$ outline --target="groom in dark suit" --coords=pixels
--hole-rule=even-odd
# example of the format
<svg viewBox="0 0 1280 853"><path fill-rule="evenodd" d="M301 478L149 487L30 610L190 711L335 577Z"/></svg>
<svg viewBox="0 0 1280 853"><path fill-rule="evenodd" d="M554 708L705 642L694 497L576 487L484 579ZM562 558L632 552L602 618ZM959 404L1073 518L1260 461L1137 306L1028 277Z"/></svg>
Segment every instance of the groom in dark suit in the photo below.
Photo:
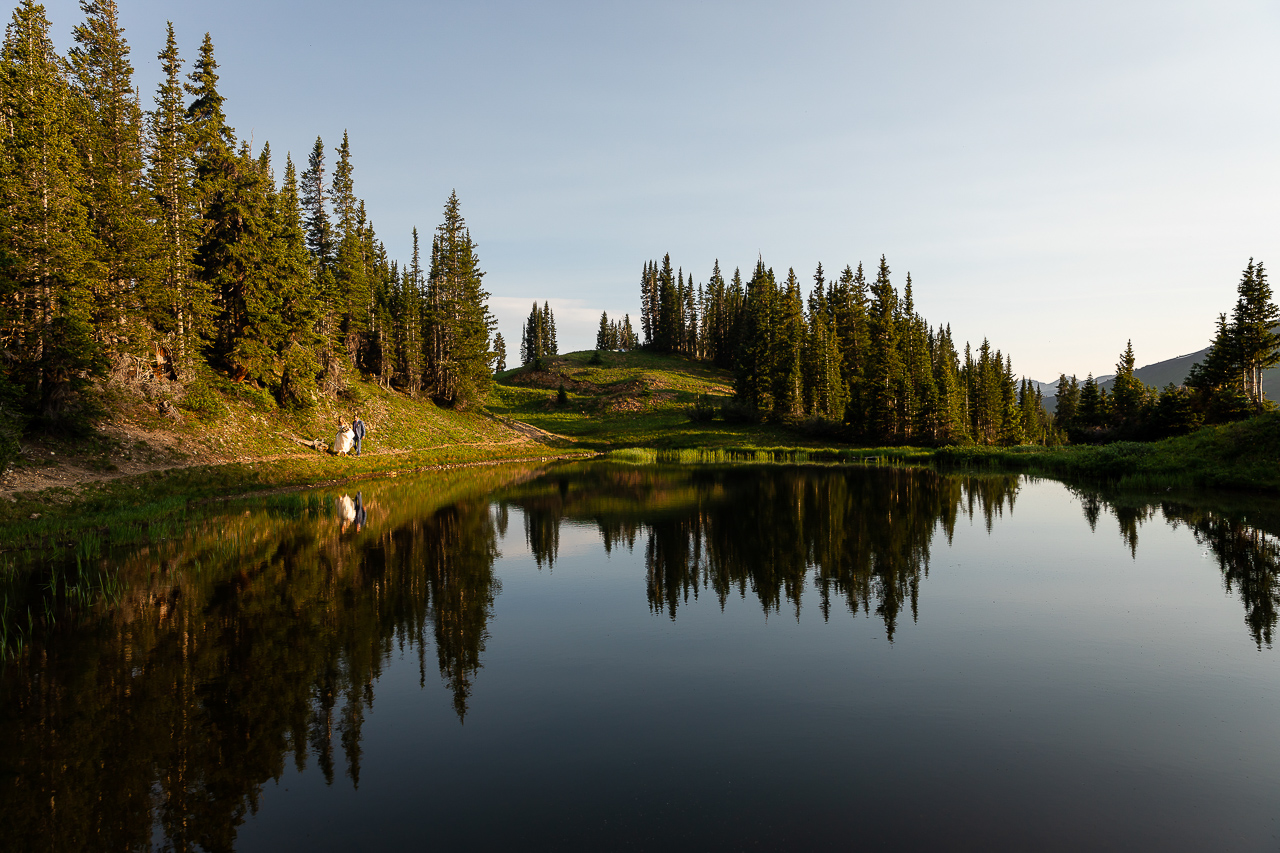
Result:
<svg viewBox="0 0 1280 853"><path fill-rule="evenodd" d="M359 456L361 454L362 440L366 433L366 429L364 423L357 412L353 425L354 439L355 437L354 445L355 455Z"/></svg>

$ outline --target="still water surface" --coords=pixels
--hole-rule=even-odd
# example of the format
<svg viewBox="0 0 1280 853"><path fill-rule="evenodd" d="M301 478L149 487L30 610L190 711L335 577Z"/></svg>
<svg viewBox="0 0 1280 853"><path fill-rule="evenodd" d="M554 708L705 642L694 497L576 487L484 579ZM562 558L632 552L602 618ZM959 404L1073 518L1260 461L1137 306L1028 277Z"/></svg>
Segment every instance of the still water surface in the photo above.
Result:
<svg viewBox="0 0 1280 853"><path fill-rule="evenodd" d="M359 493L316 492L241 504L177 537L106 557L127 587L117 599L32 641L0 676L0 847L17 850L131 849L494 849L1097 848L1276 850L1280 845L1280 663L1271 645L1280 601L1280 550L1267 506L1098 493L1017 477L958 477L894 468L750 467L684 470L583 463L546 469L498 468L363 485Z"/></svg>

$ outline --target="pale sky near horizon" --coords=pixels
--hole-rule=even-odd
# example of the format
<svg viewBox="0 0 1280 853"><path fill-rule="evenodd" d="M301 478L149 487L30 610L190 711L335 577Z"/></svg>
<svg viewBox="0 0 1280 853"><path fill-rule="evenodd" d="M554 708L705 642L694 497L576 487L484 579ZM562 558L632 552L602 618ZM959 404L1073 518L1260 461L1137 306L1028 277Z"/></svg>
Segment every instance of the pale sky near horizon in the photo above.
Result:
<svg viewBox="0 0 1280 853"><path fill-rule="evenodd" d="M726 276L762 257L781 277L792 266L808 287L818 261L830 272L887 256L897 286L911 272L917 307L931 323L949 322L958 341L989 339L1013 357L1015 371L1048 382L1061 372L1107 374L1130 337L1140 366L1207 346L1217 313L1230 310L1241 271L1251 256L1280 266L1279 162L1280 6L1273 2L870 3L465 3L118 0L145 107L152 106L166 19L173 19L184 60L193 60L204 31L213 34L228 117L242 139L271 143L279 175L286 150L302 165L317 134L331 151L349 131L357 189L392 257L408 258L411 227L429 235L454 188L476 241L499 326L513 353L532 299L552 301L562 350L591 348L600 311L637 320L641 264L664 254L704 283L717 257ZM75 0L45 3L61 51L81 16Z"/></svg>

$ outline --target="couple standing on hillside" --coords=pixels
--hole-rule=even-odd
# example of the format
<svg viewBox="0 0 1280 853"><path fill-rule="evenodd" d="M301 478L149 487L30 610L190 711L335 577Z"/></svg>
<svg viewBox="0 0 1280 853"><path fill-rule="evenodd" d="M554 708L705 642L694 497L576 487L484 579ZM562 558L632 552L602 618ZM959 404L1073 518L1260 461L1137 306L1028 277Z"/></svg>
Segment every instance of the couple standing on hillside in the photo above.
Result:
<svg viewBox="0 0 1280 853"><path fill-rule="evenodd" d="M338 431L334 445L334 453L340 455L345 455L354 449L356 456L361 455L362 441L366 433L366 427L357 411L352 425L348 425L344 419L340 418Z"/></svg>

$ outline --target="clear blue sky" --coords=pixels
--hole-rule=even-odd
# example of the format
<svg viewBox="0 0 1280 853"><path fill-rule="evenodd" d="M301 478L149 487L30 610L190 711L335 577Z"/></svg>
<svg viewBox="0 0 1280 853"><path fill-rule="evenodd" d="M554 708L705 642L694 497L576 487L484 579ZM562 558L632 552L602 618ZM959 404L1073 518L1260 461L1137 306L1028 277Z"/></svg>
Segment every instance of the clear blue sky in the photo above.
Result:
<svg viewBox="0 0 1280 853"><path fill-rule="evenodd" d="M600 311L637 316L640 265L664 253L704 282L714 260L749 270L759 253L781 275L792 265L806 281L820 260L829 271L887 256L899 286L910 271L920 312L975 343L985 336L1014 356L1014 370L1047 381L1063 371L1109 373L1130 336L1142 365L1206 346L1217 312L1230 310L1239 273L1251 255L1274 264L1280 290L1280 98L1280 6L1273 2L853 3L466 3L119 0L145 104L152 102L166 18L174 20L184 59L192 59L205 30L214 37L230 122L241 136L302 161L318 134L331 149L348 129L355 157L356 186L393 258L408 257L410 228L434 229L449 191L456 188L479 249L501 331L513 343L532 299L552 300L563 349L590 348ZM60 48L68 48L79 3L57 0L47 5Z"/></svg>

